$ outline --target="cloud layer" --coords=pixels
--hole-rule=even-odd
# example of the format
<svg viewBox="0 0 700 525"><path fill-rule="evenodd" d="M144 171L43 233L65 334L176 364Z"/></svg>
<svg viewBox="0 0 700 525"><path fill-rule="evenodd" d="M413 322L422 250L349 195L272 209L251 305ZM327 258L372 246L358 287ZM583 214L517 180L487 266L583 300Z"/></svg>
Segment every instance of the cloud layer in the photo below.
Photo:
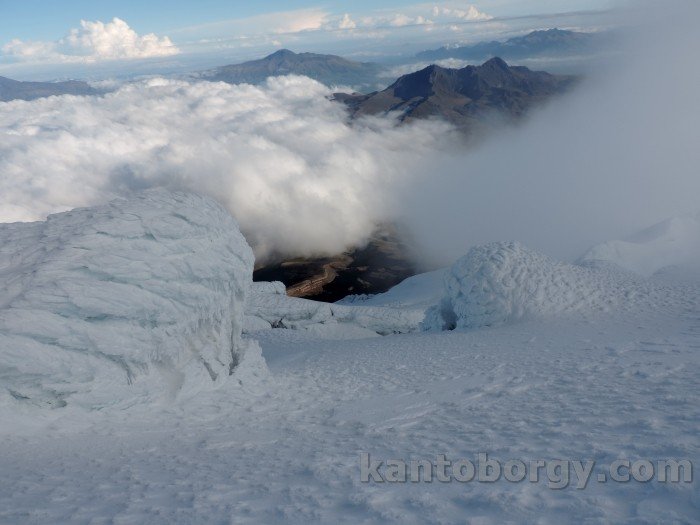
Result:
<svg viewBox="0 0 700 525"><path fill-rule="evenodd" d="M193 190L214 196L231 210L259 256L282 254L335 253L364 240L378 223L396 215L395 187L411 183L411 165L445 139L446 124L427 122L399 128L392 119L369 119L350 127L342 105L328 101L329 89L305 77L277 77L261 87L202 82L194 83L161 79L126 85L117 92L101 97L72 98L62 97L3 104L0 120L0 221L37 220L52 212L102 202L115 195L154 186Z"/></svg>
<svg viewBox="0 0 700 525"><path fill-rule="evenodd" d="M643 12L654 24L643 25L627 50L566 99L552 104L520 126L470 151L453 151L443 123L423 122L399 127L389 118L371 118L349 126L343 107L327 100L328 89L306 78L279 77L260 87L158 79L126 85L114 93L98 98L56 98L2 104L0 114L0 220L34 220L59 210L102 202L117 194L154 186L200 191L218 198L233 212L259 256L333 253L365 240L377 222L400 218L409 224L429 262L448 263L473 244L514 239L558 257L575 258L593 244L626 235L669 216L698 210L700 150L695 143L700 119L700 71L690 66L700 46L694 25L700 6L682 0Z"/></svg>
<svg viewBox="0 0 700 525"><path fill-rule="evenodd" d="M42 61L79 62L91 62L120 59L122 60L169 56L178 54L179 50L167 36L159 37L152 33L140 36L123 20L115 17L111 22L91 21L81 20L81 28L72 29L66 37L56 42L42 42L13 40L3 46L2 50L4 54L23 60Z"/></svg>
<svg viewBox="0 0 700 525"><path fill-rule="evenodd" d="M410 26L431 26L435 24L447 24L490 20L494 17L481 11L475 5L458 3L456 7L452 4L429 5L425 4L410 5L398 10L381 10L368 14L351 16L347 12L340 17L327 14L324 23L317 28L330 30L337 29L345 30L360 29L373 30L385 28L394 28Z"/></svg>
<svg viewBox="0 0 700 525"><path fill-rule="evenodd" d="M692 22L700 15L700 4L683 0L643 4L637 14L644 19L640 21L630 12L630 19L636 26L624 51L607 64L602 64L575 93L550 105L521 126L493 138L474 151L432 159L418 169L436 174L406 190L407 219L422 245L421 254L438 264L446 264L467 251L468 246L494 241L518 240L560 258L575 259L592 245L611 239L624 238L640 229L675 215L700 211L700 175L700 148L696 147L700 117L700 71L691 65L700 50L700 37Z"/></svg>
<svg viewBox="0 0 700 525"><path fill-rule="evenodd" d="M203 33L207 34L206 38L196 41L202 45L215 45L223 49L248 48L265 45L291 46L306 45L316 46L321 42L330 43L331 47L346 39L356 42L362 40L385 42L397 31L401 31L402 42L406 41L408 35L412 39L417 34L427 34L442 28L448 28L452 39L455 26L464 28L471 22L485 22L494 18L471 4L460 2L442 4L409 4L399 8L333 12L324 8L304 9L267 13L246 18L221 21L179 29L176 33L184 38L192 39Z"/></svg>

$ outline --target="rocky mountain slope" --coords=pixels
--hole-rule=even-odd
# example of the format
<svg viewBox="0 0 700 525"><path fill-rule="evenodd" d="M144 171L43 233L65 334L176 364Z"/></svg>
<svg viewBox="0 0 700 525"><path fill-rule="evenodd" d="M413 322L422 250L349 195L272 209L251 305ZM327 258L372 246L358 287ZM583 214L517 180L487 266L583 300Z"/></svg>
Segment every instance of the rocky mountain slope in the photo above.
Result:
<svg viewBox="0 0 700 525"><path fill-rule="evenodd" d="M44 97L60 95L94 95L98 92L88 84L81 81L49 82L26 82L13 80L5 77L0 77L0 101L9 101L17 99L24 100L32 100Z"/></svg>
<svg viewBox="0 0 700 525"><path fill-rule="evenodd" d="M526 67L510 66L501 58L492 58L480 66L470 66L460 69L452 69L431 65L421 70L401 77L385 90L364 95L338 93L333 98L347 105L353 117L386 113L392 111L400 112L402 120L442 117L469 134L474 134L477 129L494 121L494 116L508 120L522 116L529 109L563 92L573 84L575 77L552 75L546 72L532 71Z"/></svg>
<svg viewBox="0 0 700 525"><path fill-rule="evenodd" d="M286 49L282 49L264 58L239 64L223 66L202 74L202 78L213 81L221 81L233 84L243 83L258 84L264 82L267 77L293 74L306 76L327 85L344 85L351 86L370 85L376 83L378 73L381 71L381 66L371 63L365 63L348 60L335 55L308 53L295 53Z"/></svg>
<svg viewBox="0 0 700 525"><path fill-rule="evenodd" d="M254 273L254 281L280 281L287 285L287 295L329 302L337 301L349 295L383 293L417 272L409 254L409 248L401 241L394 227L384 226L376 232L365 247L350 250L336 256L316 258L301 258L284 261L258 268Z"/></svg>

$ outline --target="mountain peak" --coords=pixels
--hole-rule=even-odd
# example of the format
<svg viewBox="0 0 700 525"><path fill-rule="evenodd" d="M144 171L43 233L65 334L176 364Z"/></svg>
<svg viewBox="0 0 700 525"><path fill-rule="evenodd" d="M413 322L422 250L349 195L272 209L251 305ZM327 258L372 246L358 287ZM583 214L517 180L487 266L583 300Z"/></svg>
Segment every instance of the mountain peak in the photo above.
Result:
<svg viewBox="0 0 700 525"><path fill-rule="evenodd" d="M499 57L493 57L484 63L481 67L483 68L492 69L509 70L509 66L504 60Z"/></svg>
<svg viewBox="0 0 700 525"><path fill-rule="evenodd" d="M346 95L335 98L350 107L353 115L374 114L393 111L403 111L402 119L415 118L442 117L464 130L485 128L492 112L498 112L509 118L518 118L531 107L567 89L574 80L570 77L559 77L543 72L532 71L525 67L511 68L502 58L494 57L479 66L470 65L458 70L431 65L421 70L402 76L384 91L357 96Z"/></svg>
<svg viewBox="0 0 700 525"><path fill-rule="evenodd" d="M381 66L371 63L355 62L336 55L327 55L308 52L297 53L287 49L280 49L263 58L242 63L223 66L204 73L204 78L215 81L222 81L234 84L243 83L260 84L270 77L275 76L295 74L309 77L327 85L372 86L381 70Z"/></svg>
<svg viewBox="0 0 700 525"><path fill-rule="evenodd" d="M445 69L441 66L435 64L431 64L427 66L422 70L418 71L417 73L425 72L427 73L431 73Z"/></svg>
<svg viewBox="0 0 700 525"><path fill-rule="evenodd" d="M267 56L266 58L270 59L271 58L282 58L296 56L296 53L288 49L284 48L277 51Z"/></svg>
<svg viewBox="0 0 700 525"><path fill-rule="evenodd" d="M389 88L394 91L395 95L403 99L409 99L415 97L426 97L431 95L434 91L434 86L436 82L440 82L443 72L449 71L437 65L431 64L423 69L403 76L396 80Z"/></svg>

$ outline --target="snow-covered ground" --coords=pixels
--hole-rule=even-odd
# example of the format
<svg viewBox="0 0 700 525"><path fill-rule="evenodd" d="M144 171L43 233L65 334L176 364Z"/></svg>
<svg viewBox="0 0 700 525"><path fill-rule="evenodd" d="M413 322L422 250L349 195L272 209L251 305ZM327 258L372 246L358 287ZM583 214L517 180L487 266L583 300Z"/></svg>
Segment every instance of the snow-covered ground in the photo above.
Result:
<svg viewBox="0 0 700 525"><path fill-rule="evenodd" d="M439 302L442 296L442 283L447 269L442 269L421 274L408 278L387 292L375 295L352 295L340 300L335 304L374 306L391 307L412 310L416 309L424 312L427 308Z"/></svg>
<svg viewBox="0 0 700 525"><path fill-rule="evenodd" d="M663 277L639 277L600 259L582 266L558 263L511 242L478 247L448 270L412 278L386 294L328 305L286 297L278 284L247 284L241 347L260 346L270 374L232 375L218 387L187 396L95 410L71 402L53 409L17 402L4 412L0 435L0 523L509 523L697 523L700 519L699 483L599 482L598 477L614 459L689 460L700 466L700 282L667 267ZM362 483L360 453L379 459L474 459L481 452L499 460L596 460L588 487L551 489L544 478L538 482ZM430 323L421 331L422 312L453 313L457 330L439 331ZM469 323L474 311L489 322Z"/></svg>
<svg viewBox="0 0 700 525"><path fill-rule="evenodd" d="M501 459L595 459L601 467L616 458L688 458L700 462L700 316L697 303L673 305L645 315L535 322L470 332L400 335L352 341L319 340L304 331L272 330L258 334L272 377L252 391L234 384L181 404L116 413L52 413L45 422L3 424L0 490L0 522L85 523L346 523L568 523L694 523L700 515L698 484L590 483L586 489L551 490L543 483L361 484L359 454L365 451L378 458L433 458L439 453L455 458L473 458L480 451Z"/></svg>

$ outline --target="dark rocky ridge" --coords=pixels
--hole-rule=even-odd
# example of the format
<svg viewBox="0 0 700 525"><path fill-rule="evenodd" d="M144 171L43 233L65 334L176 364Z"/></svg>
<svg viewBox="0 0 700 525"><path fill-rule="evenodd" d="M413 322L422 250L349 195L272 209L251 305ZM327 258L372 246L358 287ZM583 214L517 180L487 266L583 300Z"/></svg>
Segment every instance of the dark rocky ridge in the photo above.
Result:
<svg viewBox="0 0 700 525"><path fill-rule="evenodd" d="M95 95L99 93L87 83L80 81L50 82L28 82L18 81L3 77L0 77L0 101L9 101L18 99L27 101L50 96L63 95Z"/></svg>
<svg viewBox="0 0 700 525"><path fill-rule="evenodd" d="M346 85L351 86L372 85L376 83L378 73L383 69L377 64L352 61L335 55L330 55L310 53L295 53L286 49L282 49L264 58L239 64L223 66L202 74L202 78L213 81L221 81L233 84L242 83L259 84L265 81L268 77L293 74L306 76L327 85Z"/></svg>
<svg viewBox="0 0 700 525"><path fill-rule="evenodd" d="M496 56L480 66L470 66L460 69L452 69L431 65L421 70L401 77L385 90L364 95L339 93L334 95L334 99L347 105L353 117L398 111L402 121L434 117L443 118L471 136L496 118L510 120L518 118L531 108L567 90L574 81L574 77L552 75L546 72L532 71L525 67L511 66Z"/></svg>
<svg viewBox="0 0 700 525"><path fill-rule="evenodd" d="M384 292L409 277L416 274L418 270L412 262L408 248L400 239L394 227L385 226L376 232L365 247L348 251L337 256L318 258L297 258L259 268L254 273L254 281L282 281L287 287L287 295L328 302L334 302L352 294L371 294Z"/></svg>

